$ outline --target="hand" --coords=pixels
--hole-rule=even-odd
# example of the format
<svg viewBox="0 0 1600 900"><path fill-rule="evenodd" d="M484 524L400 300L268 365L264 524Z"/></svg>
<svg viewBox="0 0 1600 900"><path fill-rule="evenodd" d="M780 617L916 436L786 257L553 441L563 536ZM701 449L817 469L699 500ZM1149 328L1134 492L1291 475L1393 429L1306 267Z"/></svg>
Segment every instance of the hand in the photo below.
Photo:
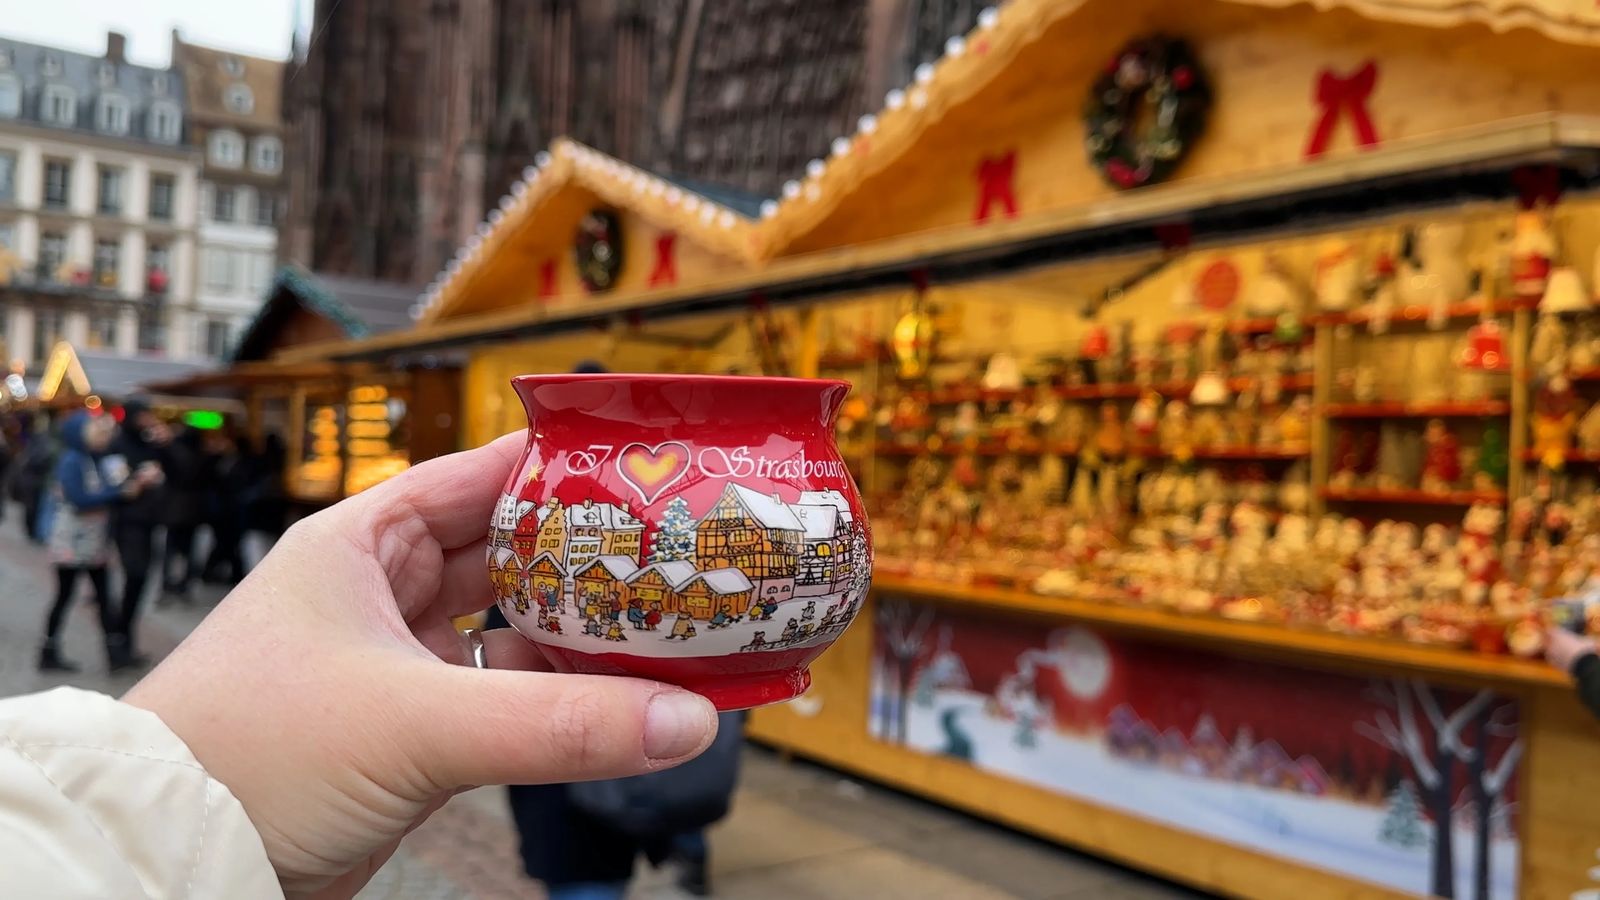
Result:
<svg viewBox="0 0 1600 900"><path fill-rule="evenodd" d="M715 736L716 714L706 699L680 689L637 679L521 671L547 668L533 645L507 628L485 634L491 669L471 669L450 617L488 608L491 598L483 548L491 510L526 438L519 433L479 449L430 461L299 523L175 652L125 697L126 702L154 711L187 744L210 774L231 789L257 827L284 887L291 896L351 897L392 854L402 837L461 788L480 784L560 782L631 775L675 765L701 752Z"/></svg>
<svg viewBox="0 0 1600 900"><path fill-rule="evenodd" d="M1577 660L1586 654L1596 652L1596 645L1589 638L1574 633L1564 628L1551 628L1547 630L1545 656L1548 662L1563 673L1570 673Z"/></svg>

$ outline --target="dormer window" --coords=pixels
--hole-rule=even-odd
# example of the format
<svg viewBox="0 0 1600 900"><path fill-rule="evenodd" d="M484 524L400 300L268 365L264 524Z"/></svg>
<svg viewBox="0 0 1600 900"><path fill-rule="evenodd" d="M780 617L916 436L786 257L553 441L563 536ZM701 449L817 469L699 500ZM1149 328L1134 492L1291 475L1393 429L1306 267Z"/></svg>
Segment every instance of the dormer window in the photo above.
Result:
<svg viewBox="0 0 1600 900"><path fill-rule="evenodd" d="M253 111L254 105L253 93L247 85L240 83L228 86L224 93L224 103L229 112L240 115L248 115Z"/></svg>
<svg viewBox="0 0 1600 900"><path fill-rule="evenodd" d="M20 115L22 91L20 80L13 74L0 72L0 118L15 118Z"/></svg>
<svg viewBox="0 0 1600 900"><path fill-rule="evenodd" d="M100 62L97 68L97 81L101 87L111 87L115 85L117 80L117 75L115 66L108 62Z"/></svg>
<svg viewBox="0 0 1600 900"><path fill-rule="evenodd" d="M152 103L147 114L147 139L158 143L177 144L181 138L181 114L176 104L170 101L158 101Z"/></svg>
<svg viewBox="0 0 1600 900"><path fill-rule="evenodd" d="M47 77L60 77L63 72L63 63L61 57L53 53L47 53L44 57L42 63L42 73Z"/></svg>
<svg viewBox="0 0 1600 900"><path fill-rule="evenodd" d="M102 133L119 136L128 134L130 121L129 103L122 97L115 95L103 95L99 98L96 116L96 128Z"/></svg>
<svg viewBox="0 0 1600 900"><path fill-rule="evenodd" d="M54 84L45 86L41 100L40 116L47 123L64 126L76 125L77 112L76 107L76 94L71 88L64 85Z"/></svg>
<svg viewBox="0 0 1600 900"><path fill-rule="evenodd" d="M150 90L153 95L158 96L166 96L169 91L169 76L165 73L156 73L150 77Z"/></svg>
<svg viewBox="0 0 1600 900"><path fill-rule="evenodd" d="M208 155L211 163L219 167L228 168L238 168L244 164L244 139L239 133L229 130L215 130L209 135Z"/></svg>
<svg viewBox="0 0 1600 900"><path fill-rule="evenodd" d="M282 143L276 136L262 136L256 138L252 144L252 153L251 166L255 171L268 174L275 174L280 171L282 163Z"/></svg>

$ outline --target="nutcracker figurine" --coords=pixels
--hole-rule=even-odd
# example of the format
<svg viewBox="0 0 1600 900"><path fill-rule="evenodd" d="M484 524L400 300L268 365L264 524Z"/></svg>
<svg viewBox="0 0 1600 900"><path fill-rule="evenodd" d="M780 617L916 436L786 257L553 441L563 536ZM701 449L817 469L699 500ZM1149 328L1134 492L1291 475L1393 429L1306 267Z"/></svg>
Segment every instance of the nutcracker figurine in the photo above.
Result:
<svg viewBox="0 0 1600 900"><path fill-rule="evenodd" d="M1572 447L1573 434L1577 421L1577 398L1568 379L1562 375L1557 375L1546 382L1536 393L1532 426L1532 449L1542 465L1548 470L1558 470L1562 468Z"/></svg>
<svg viewBox="0 0 1600 900"><path fill-rule="evenodd" d="M1517 298L1540 298L1544 293L1556 249L1555 240L1550 228L1547 211L1535 209L1519 213L1516 217L1510 245L1510 272L1513 292Z"/></svg>
<svg viewBox="0 0 1600 900"><path fill-rule="evenodd" d="M1458 440L1441 419L1435 418L1427 423L1424 437L1425 451L1421 477L1421 490L1440 493L1453 489L1461 477L1462 469Z"/></svg>

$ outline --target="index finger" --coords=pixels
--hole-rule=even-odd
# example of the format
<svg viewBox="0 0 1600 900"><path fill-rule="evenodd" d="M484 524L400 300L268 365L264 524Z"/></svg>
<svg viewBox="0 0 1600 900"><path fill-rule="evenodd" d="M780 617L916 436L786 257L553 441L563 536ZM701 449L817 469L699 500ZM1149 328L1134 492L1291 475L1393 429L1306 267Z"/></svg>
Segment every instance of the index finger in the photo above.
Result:
<svg viewBox="0 0 1600 900"><path fill-rule="evenodd" d="M501 437L481 447L440 457L420 464L327 510L342 524L355 524L374 515L385 516L402 515L417 518L442 549L451 550L484 540L493 509L509 476L525 451L526 434L520 430Z"/></svg>

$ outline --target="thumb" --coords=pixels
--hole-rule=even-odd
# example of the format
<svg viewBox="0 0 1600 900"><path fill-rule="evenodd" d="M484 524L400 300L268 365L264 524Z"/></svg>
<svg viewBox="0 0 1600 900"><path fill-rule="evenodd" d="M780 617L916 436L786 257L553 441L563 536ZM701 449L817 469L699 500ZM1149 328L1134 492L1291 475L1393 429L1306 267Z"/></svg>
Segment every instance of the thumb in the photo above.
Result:
<svg viewBox="0 0 1600 900"><path fill-rule="evenodd" d="M394 679L404 685L408 714L399 717L402 745L412 748L414 766L441 790L470 785L555 783L629 776L677 765L701 753L717 735L717 717L713 705L700 695L661 683L625 677L477 669L418 660L414 677Z"/></svg>

